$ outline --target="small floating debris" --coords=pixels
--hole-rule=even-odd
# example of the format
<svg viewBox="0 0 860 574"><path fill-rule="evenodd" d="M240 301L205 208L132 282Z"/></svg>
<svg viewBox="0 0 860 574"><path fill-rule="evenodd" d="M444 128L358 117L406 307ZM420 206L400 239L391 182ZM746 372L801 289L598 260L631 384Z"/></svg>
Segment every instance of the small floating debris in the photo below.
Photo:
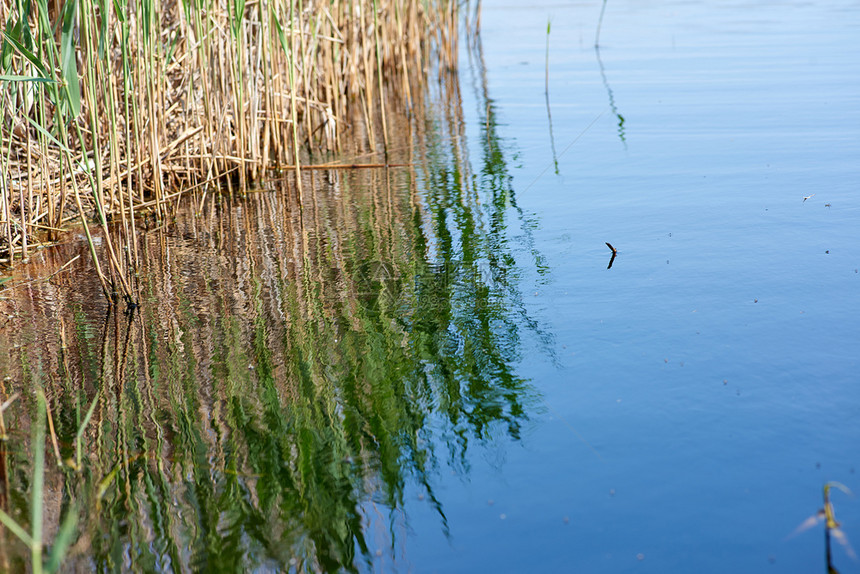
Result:
<svg viewBox="0 0 860 574"><path fill-rule="evenodd" d="M611 250L612 254L611 258L607 267L607 269L611 269L612 266L617 255L617 251L610 243L606 242L605 243L609 248Z"/></svg>

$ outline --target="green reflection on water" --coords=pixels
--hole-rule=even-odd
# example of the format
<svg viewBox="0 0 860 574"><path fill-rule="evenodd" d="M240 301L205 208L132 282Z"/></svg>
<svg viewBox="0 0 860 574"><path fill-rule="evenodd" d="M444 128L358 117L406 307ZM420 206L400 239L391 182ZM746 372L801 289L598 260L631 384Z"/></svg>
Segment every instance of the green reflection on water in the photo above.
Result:
<svg viewBox="0 0 860 574"><path fill-rule="evenodd" d="M448 531L443 499L433 489L442 463L468 473L471 446L504 433L516 440L539 399L533 387L516 372L524 329L533 332L547 347L550 339L528 315L520 291L522 259L540 274L547 271L530 238L535 225L516 205L494 119L487 118L479 170L473 171L463 133L462 105L455 87L441 95L445 112L415 127L415 169L315 174L314 192L300 213L290 209L289 189L260 193L233 205L208 203L203 213L181 212L172 228L148 233L140 248L149 273L140 278L142 309L133 319L101 310L96 299L76 297L85 272L43 286L52 306L28 309L32 319L9 339L38 338L18 350L11 345L0 361L2 371L20 374L22 389L43 385L51 401L62 460L74 458L74 437L93 396L100 391L87 433L82 471L52 470L47 483L49 515L79 501L81 534L68 559L77 566L101 571L140 570L236 571L256 567L297 570L354 571L370 568L380 547L377 525L387 526L382 545L390 556L402 558L397 540L406 536L402 517L407 488L417 488L436 511L441 530ZM29 461L21 433L3 460L9 470L3 503L26 523ZM5 565L21 568L24 555L5 534ZM15 417L23 429L32 414L32 400L21 399ZM512 233L525 237L525 250L513 246Z"/></svg>

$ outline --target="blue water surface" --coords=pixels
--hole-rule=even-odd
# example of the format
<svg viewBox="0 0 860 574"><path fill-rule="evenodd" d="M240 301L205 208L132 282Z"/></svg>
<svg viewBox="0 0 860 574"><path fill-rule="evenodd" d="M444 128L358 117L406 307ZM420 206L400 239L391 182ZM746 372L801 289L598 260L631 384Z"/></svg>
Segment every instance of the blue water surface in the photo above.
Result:
<svg viewBox="0 0 860 574"><path fill-rule="evenodd" d="M426 572L826 572L823 525L789 536L822 506L822 486L835 480L860 493L860 272L860 6L851 2L782 3L606 2L598 51L594 45L601 2L526 4L488 0L482 3L479 59L472 39L462 39L461 76L467 137L475 157L480 156L488 94L509 159L521 225L510 231L520 262L540 253L549 272L524 263L524 307L552 336L525 335L519 373L532 382L542 397L521 439L489 441L463 468L441 469L436 494L444 499L445 521L416 490L406 506L403 528L409 533L401 561L378 567ZM860 545L860 502L834 490L831 498L848 541ZM834 565L843 572L860 571L860 564L834 542ZM550 123L545 95L548 20L551 24L548 52ZM619 251L611 269L607 241Z"/></svg>
<svg viewBox="0 0 860 574"><path fill-rule="evenodd" d="M477 34L475 4L464 4L456 74L441 69L406 108L391 98L391 155L345 157L346 162L391 162L388 168L304 171L303 194L278 178L247 194L195 196L163 226L140 221L132 284L141 306L122 313L105 301L83 236L35 253L0 294L0 390L6 398L3 507L14 520L29 526L39 428L37 390L43 388L52 419L45 461L44 542L53 546L61 517L77 511L77 533L62 568L70 571L666 573L827 572L824 523L814 521L831 480L860 495L860 4L853 2L637 2L630 0L530 3L484 0ZM835 487L828 492L847 547L833 537L831 565L841 573L860 572L860 501ZM10 533L0 532L1 563L26 570L31 550Z"/></svg>

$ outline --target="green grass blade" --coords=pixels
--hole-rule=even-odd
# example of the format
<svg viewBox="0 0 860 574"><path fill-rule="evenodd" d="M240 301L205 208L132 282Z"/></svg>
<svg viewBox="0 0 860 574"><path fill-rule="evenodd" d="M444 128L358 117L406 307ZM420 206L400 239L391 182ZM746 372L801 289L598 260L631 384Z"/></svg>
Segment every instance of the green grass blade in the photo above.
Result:
<svg viewBox="0 0 860 574"><path fill-rule="evenodd" d="M67 510L65 518L55 538L53 546L49 557L45 565L45 571L52 574L58 571L63 560L73 540L75 534L78 517L77 507L72 503Z"/></svg>
<svg viewBox="0 0 860 574"><path fill-rule="evenodd" d="M12 61L12 49L8 41L4 40L0 54L0 64L4 70L8 70L10 68ZM21 21L13 22L12 16L10 15L6 22L5 35L19 38L21 34Z"/></svg>
<svg viewBox="0 0 860 574"><path fill-rule="evenodd" d="M102 499L114 481L120 469L120 464L118 463L108 474L99 481L96 499L98 506Z"/></svg>
<svg viewBox="0 0 860 574"><path fill-rule="evenodd" d="M41 77L24 76L16 75L0 75L0 82L32 82L53 83L57 81L49 78Z"/></svg>
<svg viewBox="0 0 860 574"><path fill-rule="evenodd" d="M95 407L97 404L100 393L100 391L97 391L87 412L76 435L76 456L77 458L76 463L79 470L81 468L82 448L82 438L86 428L94 412Z"/></svg>
<svg viewBox="0 0 860 574"><path fill-rule="evenodd" d="M10 44L23 56L34 65L43 77L49 76L45 67L36 55L17 40L4 31L3 35L6 40Z"/></svg>
<svg viewBox="0 0 860 574"><path fill-rule="evenodd" d="M72 150L66 145L62 143L42 126L37 123L31 118L28 116L24 116L24 119L50 141L59 147L62 151L66 152L71 159ZM81 162L74 162L77 164L78 168L85 172L89 170L88 166Z"/></svg>
<svg viewBox="0 0 860 574"><path fill-rule="evenodd" d="M274 11L274 7L271 7L271 14L272 22L274 23L277 34L285 54L289 55L290 53L285 34L283 29Z"/></svg>
<svg viewBox="0 0 860 574"><path fill-rule="evenodd" d="M234 35L237 41L239 41L241 37L241 25L245 9L245 0L234 0L234 12L233 29Z"/></svg>
<svg viewBox="0 0 860 574"><path fill-rule="evenodd" d="M46 422L47 402L44 393L41 389L37 393L37 413L33 441L33 478L31 498L31 532L32 542L31 546L32 566L34 574L42 574L42 537L43 515L44 487L45 428Z"/></svg>
<svg viewBox="0 0 860 574"><path fill-rule="evenodd" d="M27 545L28 547L32 547L33 541L31 536L19 525L15 522L13 518L0 509L0 522Z"/></svg>
<svg viewBox="0 0 860 574"><path fill-rule="evenodd" d="M127 19L119 2L119 0L112 0L114 8L115 14L117 18L121 24L126 24Z"/></svg>
<svg viewBox="0 0 860 574"><path fill-rule="evenodd" d="M110 35L108 29L108 18L103 16L100 21L99 27L98 46L98 57L101 61L105 59L106 47L106 42L110 42ZM97 4L99 10L98 14L106 15L108 14L107 3L105 0L98 0Z"/></svg>
<svg viewBox="0 0 860 574"><path fill-rule="evenodd" d="M76 117L81 111L81 90L78 75L74 41L74 26L77 9L77 0L68 0L64 6L63 23L61 35L61 69L68 88L67 92L69 108L72 118Z"/></svg>
<svg viewBox="0 0 860 574"><path fill-rule="evenodd" d="M165 64L170 64L173 59L173 55L177 46L178 41L180 37L180 32L178 29L173 36L172 42L169 45L166 58L165 59Z"/></svg>

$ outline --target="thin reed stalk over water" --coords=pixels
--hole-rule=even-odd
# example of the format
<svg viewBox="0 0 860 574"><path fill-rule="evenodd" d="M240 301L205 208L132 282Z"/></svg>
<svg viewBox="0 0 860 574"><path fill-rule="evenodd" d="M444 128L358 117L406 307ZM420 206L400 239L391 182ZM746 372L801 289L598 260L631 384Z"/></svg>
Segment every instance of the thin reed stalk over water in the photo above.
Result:
<svg viewBox="0 0 860 574"><path fill-rule="evenodd" d="M97 269L106 295L136 300L128 277L139 261L134 238L144 210L162 222L175 210L172 201L182 189L215 189L225 182L231 192L243 192L273 169L294 169L301 198L300 165L345 149L369 152L390 144L386 117L409 102L436 65L447 70L456 66L457 4L446 0L417 3L403 0L316 1L286 0L211 0L172 2L157 0L69 0L62 5L44 0L0 0L0 19L7 24L0 43L0 99L3 110L0 139L0 264L26 258L35 246L51 242L71 222L79 219L101 264ZM125 232L116 245L104 230L118 220ZM89 229L94 223L101 231L97 240Z"/></svg>
<svg viewBox="0 0 860 574"><path fill-rule="evenodd" d="M551 28L551 20L548 20L547 25L546 48L545 71L545 97L549 130L550 141L553 160L554 171L556 175L559 175L558 159L555 147L553 132L553 128L549 92L549 44Z"/></svg>

